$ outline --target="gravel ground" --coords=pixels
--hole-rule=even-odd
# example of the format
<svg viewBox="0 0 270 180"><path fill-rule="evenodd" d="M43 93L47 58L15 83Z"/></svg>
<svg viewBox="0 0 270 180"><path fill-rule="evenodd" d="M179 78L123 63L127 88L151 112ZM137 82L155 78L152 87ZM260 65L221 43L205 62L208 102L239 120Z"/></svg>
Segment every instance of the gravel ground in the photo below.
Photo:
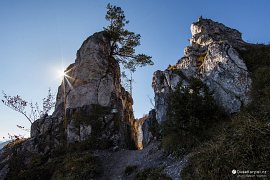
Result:
<svg viewBox="0 0 270 180"><path fill-rule="evenodd" d="M165 156L162 151L159 147L159 142L152 142L145 148L141 150L120 150L115 152L107 150L98 150L93 153L100 158L103 168L103 175L97 179L104 180L129 180L134 178L135 172L127 177L124 172L127 166L137 166L139 171L146 168L163 168L163 172L170 176L174 180L180 180L180 173L183 168L186 164L187 160L187 156L181 159L176 159L170 156Z"/></svg>

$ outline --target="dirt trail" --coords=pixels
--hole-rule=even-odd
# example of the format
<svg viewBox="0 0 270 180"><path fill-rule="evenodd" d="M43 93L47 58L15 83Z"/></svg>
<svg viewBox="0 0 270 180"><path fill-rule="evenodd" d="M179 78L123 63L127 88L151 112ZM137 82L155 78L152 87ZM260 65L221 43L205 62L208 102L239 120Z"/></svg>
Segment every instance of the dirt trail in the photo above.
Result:
<svg viewBox="0 0 270 180"><path fill-rule="evenodd" d="M133 179L134 174L127 177L124 172L127 166L137 166L139 170L147 168L151 168L164 167L164 172L175 180L180 179L180 171L184 166L187 160L184 157L181 161L170 157L166 157L159 148L159 146L157 142L152 143L142 150L120 150L116 152L108 151L107 150L97 151L96 150L94 154L100 158L103 168L103 173L102 177L97 178L103 180L126 180Z"/></svg>

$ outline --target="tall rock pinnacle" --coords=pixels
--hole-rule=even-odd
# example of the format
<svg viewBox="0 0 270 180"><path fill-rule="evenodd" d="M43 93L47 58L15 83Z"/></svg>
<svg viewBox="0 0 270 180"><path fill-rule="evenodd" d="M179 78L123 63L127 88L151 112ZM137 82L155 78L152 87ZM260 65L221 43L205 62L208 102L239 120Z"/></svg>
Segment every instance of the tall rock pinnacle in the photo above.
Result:
<svg viewBox="0 0 270 180"><path fill-rule="evenodd" d="M242 49L246 43L242 40L240 32L234 29L232 29L220 23L207 19L200 18L197 22L192 23L191 27L192 37L190 40L190 46L186 47L184 51L184 56L174 65L163 71L155 71L153 79L153 86L155 93L155 99L156 117L159 122L166 120L166 111L167 107L166 100L168 94L170 90L174 90L179 81L183 81L183 85L188 86L188 80L193 77L197 77L214 92L214 97L219 105L228 113L238 112L242 106L247 104L250 101L249 94L251 86L251 80L246 65L239 55L236 49Z"/></svg>
<svg viewBox="0 0 270 180"><path fill-rule="evenodd" d="M104 32L99 32L87 38L77 52L75 63L71 64L65 71L66 75L61 85L58 90L55 114L59 114L58 110L66 109L67 127L67 139L70 143L84 140L91 137L97 127L93 124L99 124L101 127L95 132L99 134L97 138L103 141L109 141L115 145L119 145L124 147L128 147L126 138L132 136L127 134L132 132L126 132L127 126L131 126L134 118L132 106L133 102L132 98L127 91L125 91L120 82L120 68L118 63L114 58L109 56L110 52L110 43L109 39ZM81 118L85 118L85 122L82 122ZM79 120L81 124L76 126Z"/></svg>

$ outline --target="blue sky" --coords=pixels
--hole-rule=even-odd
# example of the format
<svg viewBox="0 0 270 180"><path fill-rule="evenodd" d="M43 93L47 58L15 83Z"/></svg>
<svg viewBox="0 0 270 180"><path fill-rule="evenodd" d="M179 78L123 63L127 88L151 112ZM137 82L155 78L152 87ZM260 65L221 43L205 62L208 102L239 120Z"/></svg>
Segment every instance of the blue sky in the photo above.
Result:
<svg viewBox="0 0 270 180"><path fill-rule="evenodd" d="M134 76L135 81L133 93L135 117L139 117L147 113L152 108L148 96L153 98L153 92L151 85L153 72L159 69L163 70L170 64L175 64L182 55L184 47L188 45L188 38L190 38L190 24L198 19L199 15L221 22L242 32L244 40L254 43L270 43L270 37L270 0L264 0L257 1L237 0L216 1L210 0L199 1L163 0L121 0L117 1L97 0L23 0L0 0L0 7L0 91L4 90L7 94L12 95L18 94L29 101L38 102L47 95L48 87L56 94L60 81L56 73L61 67L61 58L66 66L74 62L76 53L84 40L93 33L101 30L107 23L104 17L106 13L106 6L109 2L122 8L125 12L126 18L131 21L127 29L141 34L141 46L137 48L137 52L142 52L152 56L155 66L138 69ZM30 126L27 120L21 115L0 104L0 141L2 136L7 136L7 133L29 135L15 127L17 124L26 127Z"/></svg>

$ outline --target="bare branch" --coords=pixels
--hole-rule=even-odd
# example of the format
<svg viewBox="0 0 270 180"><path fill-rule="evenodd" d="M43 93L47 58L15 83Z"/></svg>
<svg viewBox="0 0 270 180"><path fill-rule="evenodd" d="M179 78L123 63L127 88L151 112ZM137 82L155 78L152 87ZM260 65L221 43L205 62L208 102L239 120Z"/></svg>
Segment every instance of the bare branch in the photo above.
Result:
<svg viewBox="0 0 270 180"><path fill-rule="evenodd" d="M35 106L32 102L28 103L25 99L24 101L19 95L13 96L9 96L3 92L2 91L3 95L2 103L13 110L18 112L26 117L26 118L31 124L36 120L39 118L40 118L46 114L53 108L55 104L54 99L54 95L52 95L51 91L49 88L47 97L43 99L42 109L41 111L39 107L37 102L36 104L35 102ZM28 112L27 114L27 109L29 110Z"/></svg>

